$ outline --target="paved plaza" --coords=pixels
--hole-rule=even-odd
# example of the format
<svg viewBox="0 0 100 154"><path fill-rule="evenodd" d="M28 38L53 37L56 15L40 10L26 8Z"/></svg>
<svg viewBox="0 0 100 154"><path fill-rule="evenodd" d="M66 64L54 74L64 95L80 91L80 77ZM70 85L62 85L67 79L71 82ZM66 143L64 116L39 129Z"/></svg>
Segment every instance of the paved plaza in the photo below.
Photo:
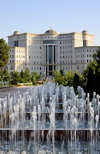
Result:
<svg viewBox="0 0 100 154"><path fill-rule="evenodd" d="M0 98L4 98L5 97L9 94L11 94L11 97L13 95L18 91L20 91L21 94L27 91L27 89L34 87L32 86L23 86L21 87L13 87L9 89L2 92L0 92Z"/></svg>

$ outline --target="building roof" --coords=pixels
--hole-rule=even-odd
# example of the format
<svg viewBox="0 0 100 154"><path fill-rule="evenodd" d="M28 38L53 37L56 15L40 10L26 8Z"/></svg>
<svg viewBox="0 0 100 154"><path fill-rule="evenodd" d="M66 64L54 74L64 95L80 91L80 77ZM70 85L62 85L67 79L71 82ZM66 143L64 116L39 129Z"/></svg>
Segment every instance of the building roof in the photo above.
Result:
<svg viewBox="0 0 100 154"><path fill-rule="evenodd" d="M44 35L45 34L49 34L53 35L58 34L56 31L51 28L49 30L45 31Z"/></svg>

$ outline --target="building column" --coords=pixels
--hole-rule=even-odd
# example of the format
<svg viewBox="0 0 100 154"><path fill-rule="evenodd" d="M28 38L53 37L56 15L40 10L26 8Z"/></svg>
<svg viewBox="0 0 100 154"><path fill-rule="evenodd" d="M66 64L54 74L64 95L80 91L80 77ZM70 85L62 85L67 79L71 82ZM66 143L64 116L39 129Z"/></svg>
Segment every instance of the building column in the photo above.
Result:
<svg viewBox="0 0 100 154"><path fill-rule="evenodd" d="M56 65L56 69L58 69L58 49L57 51L58 46L56 44L55 47L55 59Z"/></svg>
<svg viewBox="0 0 100 154"><path fill-rule="evenodd" d="M47 44L47 64L49 64L49 46Z"/></svg>
<svg viewBox="0 0 100 154"><path fill-rule="evenodd" d="M49 62L49 44L47 47L47 76L49 76L49 64L48 66Z"/></svg>
<svg viewBox="0 0 100 154"><path fill-rule="evenodd" d="M54 45L52 45L52 72L54 72Z"/></svg>
<svg viewBox="0 0 100 154"><path fill-rule="evenodd" d="M43 46L43 51L42 58L42 62L45 63L46 61L46 46Z"/></svg>

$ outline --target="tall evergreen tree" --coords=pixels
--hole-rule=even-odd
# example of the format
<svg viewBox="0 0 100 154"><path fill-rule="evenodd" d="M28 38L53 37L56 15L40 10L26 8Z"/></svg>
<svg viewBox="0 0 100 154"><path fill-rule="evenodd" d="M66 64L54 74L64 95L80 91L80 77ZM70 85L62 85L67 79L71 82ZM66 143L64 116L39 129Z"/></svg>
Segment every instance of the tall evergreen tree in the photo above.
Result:
<svg viewBox="0 0 100 154"><path fill-rule="evenodd" d="M0 40L0 68L2 71L8 62L9 56L9 52L10 48L7 44L3 38L1 39Z"/></svg>
<svg viewBox="0 0 100 154"><path fill-rule="evenodd" d="M77 86L81 85L80 84L80 79L78 74L76 73L74 74L73 83L74 89L77 90Z"/></svg>

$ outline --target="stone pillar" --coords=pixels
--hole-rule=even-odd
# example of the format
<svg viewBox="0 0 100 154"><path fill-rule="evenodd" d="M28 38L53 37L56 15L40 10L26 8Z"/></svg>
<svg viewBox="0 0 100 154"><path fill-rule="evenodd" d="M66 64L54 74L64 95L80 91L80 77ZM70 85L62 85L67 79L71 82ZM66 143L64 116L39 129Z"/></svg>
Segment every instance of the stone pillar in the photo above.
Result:
<svg viewBox="0 0 100 154"><path fill-rule="evenodd" d="M49 46L47 46L47 76L49 76L49 64L48 66L49 62Z"/></svg>
<svg viewBox="0 0 100 154"><path fill-rule="evenodd" d="M54 45L52 45L52 72L54 72Z"/></svg>
<svg viewBox="0 0 100 154"><path fill-rule="evenodd" d="M49 46L47 46L47 64L49 64Z"/></svg>
<svg viewBox="0 0 100 154"><path fill-rule="evenodd" d="M57 51L58 46L56 44L55 46L55 59L56 65L56 69L58 69L58 64L59 60L58 59L58 49Z"/></svg>

